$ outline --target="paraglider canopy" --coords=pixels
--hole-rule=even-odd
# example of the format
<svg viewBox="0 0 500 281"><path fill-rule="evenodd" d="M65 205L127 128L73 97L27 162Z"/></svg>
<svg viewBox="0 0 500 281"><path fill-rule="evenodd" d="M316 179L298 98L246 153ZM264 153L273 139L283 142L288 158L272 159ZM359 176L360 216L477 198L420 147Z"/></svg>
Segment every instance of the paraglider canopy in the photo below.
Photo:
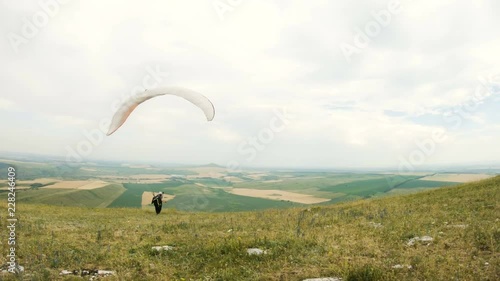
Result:
<svg viewBox="0 0 500 281"><path fill-rule="evenodd" d="M154 97L165 95L174 95L185 99L201 109L205 115L207 121L213 120L215 113L215 109L211 101L200 93L185 88L177 87L162 87L148 90L131 97L122 104L114 115L111 122L107 135L108 136L112 134L122 126L135 108L142 103Z"/></svg>

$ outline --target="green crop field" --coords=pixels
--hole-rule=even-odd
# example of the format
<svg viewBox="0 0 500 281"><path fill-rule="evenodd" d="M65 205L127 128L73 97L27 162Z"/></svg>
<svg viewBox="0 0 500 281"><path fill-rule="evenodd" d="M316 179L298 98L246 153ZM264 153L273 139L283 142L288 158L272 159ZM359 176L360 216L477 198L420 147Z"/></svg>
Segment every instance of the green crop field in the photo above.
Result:
<svg viewBox="0 0 500 281"><path fill-rule="evenodd" d="M387 175L378 179L360 180L354 181L321 188L319 189L322 191L326 191L346 194L359 196L367 198L376 194L382 193L386 193L392 189L409 182L421 176L397 176Z"/></svg>
<svg viewBox="0 0 500 281"><path fill-rule="evenodd" d="M172 194L169 192L169 188L177 187L183 185L184 183L180 181L172 180L174 181L170 181L162 183L143 184L129 183L124 183L123 185L126 190L123 194L111 203L108 207L124 207L141 208L142 198L143 192L154 192L163 191L168 194Z"/></svg>
<svg viewBox="0 0 500 281"><path fill-rule="evenodd" d="M407 189L418 188L432 188L448 186L455 185L458 183L454 182L436 181L424 180L411 180L413 181L409 181L397 186L397 188L403 188Z"/></svg>
<svg viewBox="0 0 500 281"><path fill-rule="evenodd" d="M187 184L182 181L173 182L169 181L164 183L144 184L124 184L126 191L108 206L113 208L120 207L128 207L141 208L141 203L142 193L146 191L153 191L155 192L162 191L167 194L175 195L175 198L164 204L164 209L173 209L189 211L206 211L213 212L259 210L269 208L278 208L298 206L301 205L287 202L235 195L228 193L223 190L203 187L192 184Z"/></svg>
<svg viewBox="0 0 500 281"><path fill-rule="evenodd" d="M333 175L323 178L286 178L282 181L276 182L263 182L256 180L240 183L232 184L224 180L215 178L199 178L191 180L183 179L173 179L159 183L130 183L116 184L93 190L57 189L40 187L36 189L23 190L18 197L25 203L37 203L61 205L141 208L143 191L154 192L162 191L176 197L166 204L164 208L173 208L181 210L204 211L235 211L258 210L269 208L278 208L289 207L299 205L284 201L250 197L231 194L225 188L240 187L258 189L272 189L292 191L298 193L311 195L332 200L318 204L325 205L389 194L393 190L419 190L423 188L435 188L456 183L417 180L418 176L359 175L355 175ZM205 204L198 204L201 200Z"/></svg>
<svg viewBox="0 0 500 281"><path fill-rule="evenodd" d="M173 200L169 201L165 204L165 208L171 208L179 210L192 211L215 212L246 211L258 210L274 208L281 208L298 206L302 205L290 202L235 195L219 189L209 189L209 190L197 187L191 187L191 189L185 190L183 194L177 195Z"/></svg>
<svg viewBox="0 0 500 281"><path fill-rule="evenodd" d="M321 190L330 186L345 183L362 180L377 179L383 178L385 175L365 174L346 174L322 173L316 174L292 173L282 174L281 181L275 182L258 181L256 180L234 184L234 187L239 188L262 189L273 189L293 191L297 191L298 192L309 189L317 190ZM290 176L290 178L284 176Z"/></svg>
<svg viewBox="0 0 500 281"><path fill-rule="evenodd" d="M229 182L223 179L213 178L207 177L203 177L205 178L198 178L192 181L194 182L209 186L214 187L226 187L231 186L233 185Z"/></svg>
<svg viewBox="0 0 500 281"><path fill-rule="evenodd" d="M117 208L142 208L142 192L156 192L161 191L176 197L165 204L164 208L191 211L203 211L214 212L260 210L270 208L283 208L301 205L282 200L275 200L232 194L230 188L242 188L260 190L279 190L318 197L331 200L313 205L321 206L366 198L416 192L431 188L437 188L457 184L452 182L432 181L419 180L425 175L404 175L365 173L338 173L323 171L282 171L248 170L235 173L221 171L220 167L213 167L217 172L215 177L189 177L197 174L196 168L167 168L138 166L132 167L115 164L87 164L63 165L57 162L38 163L32 162L15 162L21 178L33 180L30 182L20 182L19 186L30 188L19 192L19 198L22 202L32 204L47 204L71 206L95 206ZM51 182L47 178L53 178L57 181L62 180L78 180L105 181L111 183L108 187L92 190L60 189L46 188ZM235 176L243 181L230 182L226 176ZM154 182L158 178L165 181L157 183L142 181L149 178ZM6 189L6 182L0 181L0 188ZM0 191L0 198L5 197L5 192ZM203 167L204 171L210 171L210 167ZM43 181L37 182L38 178L45 178ZM169 180L164 179L171 176Z"/></svg>

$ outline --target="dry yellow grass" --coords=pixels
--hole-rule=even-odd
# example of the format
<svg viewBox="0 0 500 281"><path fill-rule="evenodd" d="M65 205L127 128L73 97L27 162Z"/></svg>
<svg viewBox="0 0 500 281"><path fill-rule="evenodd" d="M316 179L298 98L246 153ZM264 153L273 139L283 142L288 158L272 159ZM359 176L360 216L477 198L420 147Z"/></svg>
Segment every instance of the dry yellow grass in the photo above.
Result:
<svg viewBox="0 0 500 281"><path fill-rule="evenodd" d="M276 200L283 200L288 201L305 204L313 204L325 202L331 200L326 198L321 198L310 195L303 194L291 192L280 190L261 190L241 188L234 188L227 191L236 195L253 197L269 199Z"/></svg>
<svg viewBox="0 0 500 281"><path fill-rule="evenodd" d="M446 173L448 174L437 174L430 176L425 177L420 180L441 181L456 182L463 183L481 180L493 177L493 175L483 174L450 174Z"/></svg>
<svg viewBox="0 0 500 281"><path fill-rule="evenodd" d="M103 187L109 184L108 182L102 181L87 180L85 181L60 181L55 183L55 184L47 186L43 188L52 189L70 189L89 190L98 188Z"/></svg>
<svg viewBox="0 0 500 281"><path fill-rule="evenodd" d="M0 280L89 280L89 276L59 276L62 270L98 269L115 271L116 275L101 280L249 280L274 281L329 277L340 277L344 280L403 280L408 281L431 280L498 280L500 265L499 191L500 177L493 179L409 195L306 208L277 209L255 212L230 212L212 213L176 211L168 208L158 215L150 208L111 208L107 209L25 204L18 204L15 215L19 220L16 230L16 260L26 269L23 276L0 273ZM408 245L409 239L425 236L434 238L431 242ZM265 255L247 255L247 248L258 248L268 251ZM172 251L152 251L152 246L173 245ZM7 230L8 222L4 218L0 223L0 228ZM7 252L0 256L0 265L7 262ZM0 213L7 213L7 204L0 204ZM399 264L404 268L395 268Z"/></svg>

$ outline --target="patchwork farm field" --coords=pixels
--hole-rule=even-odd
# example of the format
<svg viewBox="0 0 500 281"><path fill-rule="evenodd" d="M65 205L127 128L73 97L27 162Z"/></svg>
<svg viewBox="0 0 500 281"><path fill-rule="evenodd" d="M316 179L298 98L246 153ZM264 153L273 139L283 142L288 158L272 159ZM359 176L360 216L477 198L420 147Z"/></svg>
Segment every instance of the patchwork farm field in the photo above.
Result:
<svg viewBox="0 0 500 281"><path fill-rule="evenodd" d="M17 227L18 243L17 259L25 270L22 276L0 272L0 280L89 280L78 276L60 276L60 272L87 269L112 271L113 275L101 280L303 280L315 278L341 278L347 280L498 280L500 265L500 223L498 219L500 196L500 176L478 182L427 190L416 194L369 199L324 206L302 206L278 210L274 208L260 211L211 213L205 212L185 212L168 208L157 216L152 208L98 208L58 206L43 204L18 204L17 215L22 223ZM221 189L210 189L213 193L214 206L224 206L224 200L237 199ZM241 196L249 199L243 204L260 206L267 201ZM267 252L262 255L247 255L248 248L258 248ZM166 245L172 248L167 251L157 251L152 248ZM7 220L0 220L0 228L7 228ZM1 255L0 263L6 263L6 256ZM426 242L415 240L419 237L426 237ZM5 204L0 211L7 213ZM96 190L79 190L85 193ZM179 186L165 189L183 188Z"/></svg>
<svg viewBox="0 0 500 281"><path fill-rule="evenodd" d="M190 211L222 212L227 211L245 211L317 205L325 205L367 198L418 192L424 190L455 185L464 182L491 177L495 174L443 173L422 172L400 175L386 172L376 173L312 171L249 170L235 173L213 164L205 166L171 168L156 167L148 165L116 164L85 164L68 166L57 163L37 163L14 161L19 172L18 185L18 198L21 203L116 208L151 208L145 201L154 192L164 191L168 198L163 208ZM4 196L7 186L6 182L0 182L0 197Z"/></svg>

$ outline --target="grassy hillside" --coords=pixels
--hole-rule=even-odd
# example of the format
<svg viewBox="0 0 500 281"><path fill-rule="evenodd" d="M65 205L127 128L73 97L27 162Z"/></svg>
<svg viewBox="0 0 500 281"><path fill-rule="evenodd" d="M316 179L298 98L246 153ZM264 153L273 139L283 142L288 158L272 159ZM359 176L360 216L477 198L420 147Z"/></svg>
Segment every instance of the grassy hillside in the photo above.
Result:
<svg viewBox="0 0 500 281"><path fill-rule="evenodd" d="M90 190L68 189L42 189L16 192L18 202L29 203L38 203L54 205L73 206L96 207L106 207L110 204L123 193L125 192L125 188L120 184L111 184L104 187ZM3 195L2 199L6 199Z"/></svg>
<svg viewBox="0 0 500 281"><path fill-rule="evenodd" d="M231 213L197 213L168 210L157 216L152 209L98 208L65 207L17 203L17 214L18 259L25 268L30 280L51 280L59 278L59 271L92 268L115 270L117 275L103 280L298 280L321 277L341 277L345 280L497 280L500 275L500 176L483 181L407 195L365 200L328 206ZM407 245L409 238L431 236L434 240L428 245L418 242L411 246ZM246 255L246 248L257 247L267 250L268 254L260 256ZM172 245L175 250L159 253L150 250L154 245ZM6 204L1 204L0 229L6 229ZM0 262L5 263L5 242L2 242ZM5 280L15 280L13 275L1 276ZM398 264L405 266L398 269L391 268ZM6 240L6 232L2 231L2 239ZM75 276L67 280L82 280Z"/></svg>

